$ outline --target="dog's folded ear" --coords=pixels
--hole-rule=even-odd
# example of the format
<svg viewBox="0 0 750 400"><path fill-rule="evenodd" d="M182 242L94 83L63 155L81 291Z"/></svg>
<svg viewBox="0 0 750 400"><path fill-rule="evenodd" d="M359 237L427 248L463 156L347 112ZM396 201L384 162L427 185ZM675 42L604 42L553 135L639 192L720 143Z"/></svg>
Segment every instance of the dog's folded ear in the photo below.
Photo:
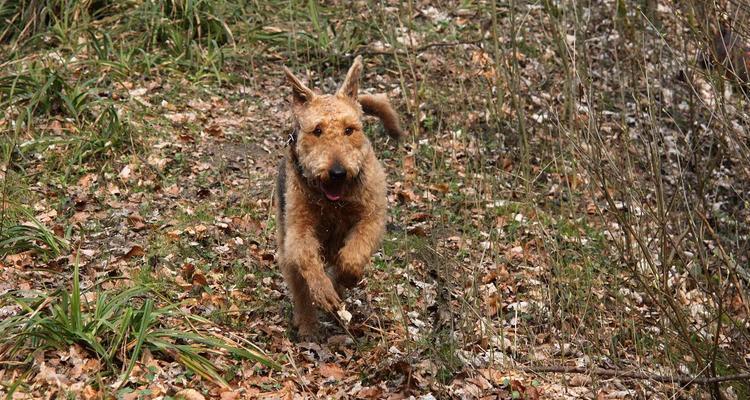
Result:
<svg viewBox="0 0 750 400"><path fill-rule="evenodd" d="M378 94L374 95L364 94L359 96L358 97L358 101L362 107L363 112L367 115L371 115L380 119L383 124L386 133L393 139L400 139L403 135L400 125L398 116L389 101L385 94Z"/></svg>
<svg viewBox="0 0 750 400"><path fill-rule="evenodd" d="M287 78L292 87L293 97L294 103L297 105L302 105L310 101L315 95L313 91L306 86L286 67L284 67L284 71Z"/></svg>
<svg viewBox="0 0 750 400"><path fill-rule="evenodd" d="M338 90L336 95L340 97L347 97L356 100L359 86L359 80L362 68L362 56L357 56L349 70L344 81Z"/></svg>

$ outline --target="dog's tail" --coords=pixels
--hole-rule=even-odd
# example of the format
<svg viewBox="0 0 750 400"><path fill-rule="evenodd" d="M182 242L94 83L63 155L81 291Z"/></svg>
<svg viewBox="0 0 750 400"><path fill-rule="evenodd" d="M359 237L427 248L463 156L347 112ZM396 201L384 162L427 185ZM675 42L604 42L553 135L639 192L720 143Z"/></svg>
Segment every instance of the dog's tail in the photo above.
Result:
<svg viewBox="0 0 750 400"><path fill-rule="evenodd" d="M398 140L403 136L398 117L385 94L380 94L374 95L364 94L358 96L358 102L360 103L365 114L374 116L380 119L384 127L387 134L392 138Z"/></svg>

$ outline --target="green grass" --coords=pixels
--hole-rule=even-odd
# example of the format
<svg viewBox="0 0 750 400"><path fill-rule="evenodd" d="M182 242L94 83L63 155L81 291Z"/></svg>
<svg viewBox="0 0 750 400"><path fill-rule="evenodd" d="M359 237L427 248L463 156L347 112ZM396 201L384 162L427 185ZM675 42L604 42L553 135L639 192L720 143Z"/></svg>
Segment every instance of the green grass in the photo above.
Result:
<svg viewBox="0 0 750 400"><path fill-rule="evenodd" d="M179 304L156 305L163 302L163 298L146 286L138 285L125 289L113 291L101 291L95 288L88 288L96 295L93 303L83 302L78 263L74 264L72 288L60 290L51 297L16 299L23 312L0 323L0 334L9 345L2 349L3 359L12 359L30 348L41 349L63 349L72 344L77 344L103 362L106 367L99 373L117 377L118 388L125 384L144 349L174 358L190 371L220 385L227 386L226 381L205 354L219 350L234 357L257 361L268 367L279 368L278 364L259 349L240 346L201 331L187 332L166 327L166 319L184 319L194 324L206 324L205 319L192 315L186 315L179 312Z"/></svg>
<svg viewBox="0 0 750 400"><path fill-rule="evenodd" d="M410 134L402 147L386 144L378 127L367 128L379 157L387 161L389 180L413 191L420 199L393 203L388 215L399 230L389 233L367 276L378 328L360 327L354 356L362 377L378 383L368 354L379 354L378 364L398 363L389 348L398 348L410 362L431 361L438 372L424 375L445 386L475 372L457 354L487 351L494 337L513 337L513 349L492 349L525 366L535 360L532 350L551 344L572 344L593 361L606 359L647 370L659 365L678 372L688 358L704 367L713 356L719 374L745 371L734 344L748 342L739 309L728 307L743 279L730 264L746 261L747 176L737 166L747 159L746 141L729 128L745 120L746 99L723 97L715 109L699 102L691 88L667 77L683 72L704 78L717 94L726 84L718 72L694 71L692 60L710 31L696 16L697 2L678 13L660 13L656 22L643 2L618 1L615 9L544 0L539 8L520 2L435 4L448 20L433 20L424 5L405 3L398 9L365 2L356 15L343 2L147 1L16 0L0 2L0 217L0 258L28 251L34 261L17 274L51 271L61 278L32 287L33 298L13 289L0 297L0 306L20 307L20 312L0 322L0 356L30 367L34 348L65 349L74 343L104 363L96 386L124 382L115 395L144 389L125 381L146 349L162 360L176 360L194 376L222 385L238 375L239 363L220 371L214 357L271 363L289 354L264 355L248 343L239 344L212 335L216 326L276 344L273 334L252 335L242 329L251 317L272 326L287 324L276 317L290 308L288 302L268 295L284 291L278 271L263 258L273 254L275 224L266 165L275 163L275 149L287 124L280 65L299 71L314 87L328 90L356 54L367 56L365 87L391 91ZM86 269L124 283L113 287L96 280L83 290L78 262L71 267L50 261L72 259L80 246L95 253ZM188 260L217 283L187 291L173 281ZM172 123L165 113L190 111L194 99L226 101L226 111L213 106L189 124ZM662 146L665 132L673 135L684 158L679 170L669 169L672 155L651 155L651 143ZM419 338L405 337L411 311L430 324L446 317L452 324L433 326ZM202 318L182 310L191 304L238 291L243 295L215 305ZM253 220L250 229L212 231L215 220L237 216ZM122 222L133 208L154 222L136 235ZM146 256L118 261L113 250L133 241L144 245ZM221 138L206 137L205 126L222 118L240 121ZM219 156L225 147L243 153L246 164L237 172ZM467 43L416 50L402 40L407 29L420 37L417 47L456 41ZM605 192L616 201L645 206L641 215L606 206ZM170 237L169 231L209 225L211 235ZM693 319L685 291L712 315L707 321ZM482 293L490 287L498 290L498 312L490 315ZM439 288L437 305L425 306L422 283ZM634 268L648 256L659 261L660 275ZM214 250L236 238L244 241L229 258ZM1 386L8 392L28 388L30 374ZM548 362L577 363L573 356L546 353ZM430 214L415 236L411 218L419 213ZM126 164L139 171L131 181L117 176ZM87 173L98 180L84 191L75 188ZM81 210L91 214L83 225L69 222ZM530 307L517 315L507 305L527 301ZM37 214L50 208L58 214L43 224ZM199 188L215 192L202 199L189 198ZM716 328L732 345L711 341ZM173 184L186 190L174 197L164 193ZM165 160L165 166L149 166L149 156ZM667 105L662 89L668 89L677 101ZM405 153L414 158L413 171L406 171ZM644 304L634 304L628 291L642 295ZM509 276L487 279L500 266ZM209 162L209 170L194 170L196 162ZM400 376L391 370L384 379L395 383ZM281 388L279 381L262 384L269 390ZM550 118L539 123L531 116L543 113ZM666 214L655 199L667 198ZM747 394L747 385L736 384L737 393ZM108 195L111 184L123 193ZM678 298L675 308L660 307ZM737 195L726 195L726 182ZM487 366L507 369L514 363ZM690 323L680 330L679 317ZM643 237L644 249L632 241ZM717 17L710 6L705 17Z"/></svg>
<svg viewBox="0 0 750 400"><path fill-rule="evenodd" d="M62 254L70 248L69 241L58 236L26 211L22 209L21 213L30 221L23 224L10 225L0 224L0 257L27 251L32 251L37 254L49 258L53 258Z"/></svg>

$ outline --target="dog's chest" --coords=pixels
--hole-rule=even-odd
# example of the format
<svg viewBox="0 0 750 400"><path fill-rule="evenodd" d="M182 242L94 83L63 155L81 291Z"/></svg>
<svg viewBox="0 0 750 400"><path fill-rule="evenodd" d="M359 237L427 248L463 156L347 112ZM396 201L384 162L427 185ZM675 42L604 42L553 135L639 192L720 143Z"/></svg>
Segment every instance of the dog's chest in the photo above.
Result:
<svg viewBox="0 0 750 400"><path fill-rule="evenodd" d="M353 227L361 218L361 209L355 205L347 205L341 206L334 204L329 207L323 208L319 224L316 228L318 239L322 247L335 251L342 247L345 239Z"/></svg>

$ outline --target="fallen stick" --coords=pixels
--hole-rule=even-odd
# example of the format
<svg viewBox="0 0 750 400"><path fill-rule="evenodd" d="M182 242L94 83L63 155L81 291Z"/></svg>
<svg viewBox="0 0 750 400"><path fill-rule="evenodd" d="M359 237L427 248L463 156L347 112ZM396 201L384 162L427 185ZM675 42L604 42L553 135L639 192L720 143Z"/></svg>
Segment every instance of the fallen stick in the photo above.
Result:
<svg viewBox="0 0 750 400"><path fill-rule="evenodd" d="M729 381L750 380L750 373L711 377L670 376L608 369L598 368L571 367L563 366L540 366L538 367L519 367L521 371L532 373L552 372L553 373L573 373L622 378L650 380L665 383L677 383L683 385L699 384L704 385Z"/></svg>
<svg viewBox="0 0 750 400"><path fill-rule="evenodd" d="M421 53L433 48L446 47L454 47L464 45L479 45L482 40L472 40L470 41L444 42L436 42L413 48L399 49L394 48L387 50L375 50L367 49L361 52L361 54L372 55L395 55L406 56L410 52L417 53Z"/></svg>

